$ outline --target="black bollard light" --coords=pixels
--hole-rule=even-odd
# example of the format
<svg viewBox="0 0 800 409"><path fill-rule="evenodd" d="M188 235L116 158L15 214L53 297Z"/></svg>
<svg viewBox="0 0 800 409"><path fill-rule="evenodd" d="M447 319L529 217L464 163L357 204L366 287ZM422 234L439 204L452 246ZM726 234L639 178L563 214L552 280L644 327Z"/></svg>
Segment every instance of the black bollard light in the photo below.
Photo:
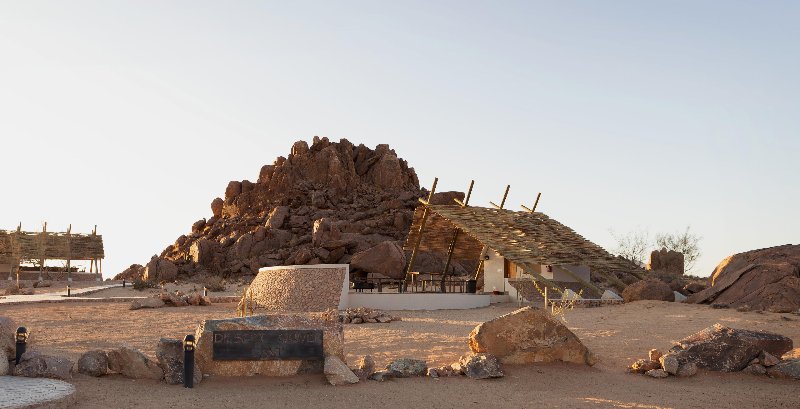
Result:
<svg viewBox="0 0 800 409"><path fill-rule="evenodd" d="M184 388L193 388L194 366L195 356L195 339L194 335L186 335L183 342L184 354L184 369L183 373L184 377Z"/></svg>
<svg viewBox="0 0 800 409"><path fill-rule="evenodd" d="M19 327L16 331L16 346L15 361L15 365L18 365L23 354L26 352L27 342L29 335L28 330L24 327Z"/></svg>
<svg viewBox="0 0 800 409"><path fill-rule="evenodd" d="M70 297L71 295L71 288L68 284L67 289L67 297Z"/></svg>
<svg viewBox="0 0 800 409"><path fill-rule="evenodd" d="M122 281L122 288L125 288L126 286L126 281L124 278Z"/></svg>

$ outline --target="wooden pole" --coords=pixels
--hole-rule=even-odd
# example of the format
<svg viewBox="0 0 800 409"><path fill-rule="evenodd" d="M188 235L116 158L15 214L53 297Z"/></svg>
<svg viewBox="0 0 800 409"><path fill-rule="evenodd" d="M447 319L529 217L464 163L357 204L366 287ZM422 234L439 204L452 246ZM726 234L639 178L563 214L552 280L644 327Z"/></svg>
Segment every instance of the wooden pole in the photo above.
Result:
<svg viewBox="0 0 800 409"><path fill-rule="evenodd" d="M432 187L429 193L427 201L423 202L424 208L418 231L418 236L412 252L404 279L401 287L404 292L407 288L407 284L409 280L410 274L413 270L413 266L422 240L423 231L429 215L429 211L428 206L435 192L438 181L438 176L434 180Z"/></svg>
<svg viewBox="0 0 800 409"><path fill-rule="evenodd" d="M66 239L67 247L67 265L66 263L67 271L67 281L70 282L72 281L71 272L71 224L70 224L67 230L66 236L67 240Z"/></svg>
<svg viewBox="0 0 800 409"><path fill-rule="evenodd" d="M453 237L451 241L450 245L448 249L448 254L446 262L442 276L440 284L440 290L442 293L446 292L446 288L445 284L448 272L449 267L451 262L455 247L456 243L460 233L460 229L456 228L453 231ZM466 197L464 202L457 202L462 208L467 207L469 202L474 185L474 179L470 183Z"/></svg>
<svg viewBox="0 0 800 409"><path fill-rule="evenodd" d="M43 272L45 260L46 253L47 231L47 222L44 222L42 228L41 243L41 247L40 249L41 253L39 275L39 282L43 281Z"/></svg>

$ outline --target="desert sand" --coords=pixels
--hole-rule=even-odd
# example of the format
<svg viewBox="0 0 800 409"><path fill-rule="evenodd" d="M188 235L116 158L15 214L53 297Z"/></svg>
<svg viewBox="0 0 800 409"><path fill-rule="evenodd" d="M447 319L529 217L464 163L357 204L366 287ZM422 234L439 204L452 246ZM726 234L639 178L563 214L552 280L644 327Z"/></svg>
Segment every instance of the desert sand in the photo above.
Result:
<svg viewBox="0 0 800 409"><path fill-rule="evenodd" d="M561 364L505 367L507 377L498 380L478 381L465 378L420 379L396 379L381 383L370 381L347 387L330 387L321 374L290 378L206 378L200 386L190 390L153 381L127 379L114 375L98 379L76 374L73 383L78 387L78 408L139 407L177 407L196 406L230 408L255 407L383 407L387 405L451 407L586 407L655 408L798 407L800 402L796 381L778 380L741 373L730 374L703 372L692 378L671 378L663 380L625 373L626 366L652 348L667 349L673 341L718 322L732 327L772 331L791 337L796 344L800 343L800 319L797 315L747 312L676 303L642 301L622 305L571 310L566 314L566 324L602 360L595 367ZM126 303L67 303L3 306L0 313L13 318L33 331L32 348L77 358L84 351L126 343L152 356L159 337L181 338L194 330L202 319L233 317L235 304L128 311ZM352 365L360 355L372 354L380 366L397 357L424 358L433 366L451 363L467 350L466 338L473 327L481 322L516 309L517 304L503 304L475 310L423 311L392 311L403 320L387 324L345 325L347 361Z"/></svg>

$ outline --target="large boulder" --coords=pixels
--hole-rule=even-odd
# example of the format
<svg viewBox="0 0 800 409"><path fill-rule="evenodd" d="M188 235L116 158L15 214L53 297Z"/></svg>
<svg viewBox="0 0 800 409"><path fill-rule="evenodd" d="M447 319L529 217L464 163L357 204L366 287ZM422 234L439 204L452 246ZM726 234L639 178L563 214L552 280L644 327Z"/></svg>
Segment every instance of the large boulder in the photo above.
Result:
<svg viewBox="0 0 800 409"><path fill-rule="evenodd" d="M433 195L430 201L430 204L435 205L455 205L457 204L454 199L458 199L458 200L463 202L465 198L465 194L463 192L453 191L448 191L444 192L438 192Z"/></svg>
<svg viewBox="0 0 800 409"><path fill-rule="evenodd" d="M161 338L158 343L156 351L156 355L158 363L164 374L164 379L166 383L172 385L183 384L184 380L184 351L182 341L175 339ZM193 384L198 385L202 380L202 372L195 362L193 373Z"/></svg>
<svg viewBox="0 0 800 409"><path fill-rule="evenodd" d="M165 306L165 302L159 298L153 297L144 298L133 300L129 308L131 310L136 310L144 308L160 308Z"/></svg>
<svg viewBox="0 0 800 409"><path fill-rule="evenodd" d="M526 307L483 323L473 329L469 337L469 345L472 352L477 353L487 353L497 356L503 364L526 364L540 362L550 362L559 361L591 365L595 364L595 357L591 353L571 331L545 311L530 307Z"/></svg>
<svg viewBox="0 0 800 409"><path fill-rule="evenodd" d="M675 301L675 297L673 291L670 286L662 281L654 279L645 279L629 285L623 290L622 296L625 302L630 302L642 300L652 300L667 301L671 302Z"/></svg>
<svg viewBox="0 0 800 409"><path fill-rule="evenodd" d="M392 377L403 378L419 376L425 376L427 373L427 365L426 361L417 359L407 358L401 358L393 361L387 365L386 370L391 373Z"/></svg>
<svg viewBox="0 0 800 409"><path fill-rule="evenodd" d="M715 269L709 279L709 288L689 296L688 303L709 303L726 305L732 308L745 307L755 310L767 310L773 312L792 312L800 309L800 245L785 245L737 254L724 259Z"/></svg>
<svg viewBox="0 0 800 409"><path fill-rule="evenodd" d="M216 242L204 238L200 238L191 244L189 252L191 259L193 262L205 267L212 267L214 260L214 255L218 246Z"/></svg>
<svg viewBox="0 0 800 409"><path fill-rule="evenodd" d="M126 269L122 272L118 274L114 277L114 280L124 280L131 281L140 280L143 278L144 272L145 267L139 264L132 264Z"/></svg>
<svg viewBox="0 0 800 409"><path fill-rule="evenodd" d="M18 327L15 321L8 317L0 316L0 351L4 351L6 356L15 356L16 346L15 334Z"/></svg>
<svg viewBox="0 0 800 409"><path fill-rule="evenodd" d="M108 372L108 356L106 352L102 350L92 350L83 354L78 361L78 372L87 375L95 377L106 375Z"/></svg>
<svg viewBox="0 0 800 409"><path fill-rule="evenodd" d="M800 359L792 359L783 361L767 369L767 375L774 378L785 378L797 380L800 380Z"/></svg>
<svg viewBox="0 0 800 409"><path fill-rule="evenodd" d="M222 212L224 204L224 200L222 198L216 197L211 203L211 208L213 217L218 218L222 216Z"/></svg>
<svg viewBox="0 0 800 409"><path fill-rule="evenodd" d="M729 328L720 324L716 324L682 339L661 358L661 363L672 362L669 366L676 367L688 363L695 363L698 367L714 371L733 372L742 370L765 351L774 356L781 356L792 349L793 343L790 338L774 333Z"/></svg>
<svg viewBox="0 0 800 409"><path fill-rule="evenodd" d="M9 357L7 357L6 352L2 349L0 349L0 376L4 376L9 374L10 367L9 366Z"/></svg>
<svg viewBox="0 0 800 409"><path fill-rule="evenodd" d="M663 248L660 250L652 250L650 257L650 262L647 266L649 270L657 272L680 276L684 274L684 255L680 252L669 250Z"/></svg>
<svg viewBox="0 0 800 409"><path fill-rule="evenodd" d="M356 269L371 273L380 274L390 278L401 279L405 276L404 266L406 262L402 247L399 243L387 241L379 244L367 250L357 253L353 257L350 264L352 269Z"/></svg>
<svg viewBox="0 0 800 409"><path fill-rule="evenodd" d="M178 269L176 265L170 261L157 256L153 256L144 269L143 278L145 281L159 282L163 281L170 282L174 281L177 277Z"/></svg>
<svg viewBox="0 0 800 409"><path fill-rule="evenodd" d="M353 372L341 359L336 356L326 356L324 364L324 373L328 381L332 385L337 386L341 385L354 384L359 382L359 377L353 373Z"/></svg>
<svg viewBox="0 0 800 409"><path fill-rule="evenodd" d="M20 361L14 368L14 375L26 377L41 377L65 380L71 379L74 362L66 358L46 355L30 351L22 355Z"/></svg>
<svg viewBox="0 0 800 409"><path fill-rule="evenodd" d="M150 379L159 380L165 375L157 363L153 361L140 351L126 346L124 346L108 351L108 366L110 371L121 374L126 377L136 379Z"/></svg>
<svg viewBox="0 0 800 409"><path fill-rule="evenodd" d="M274 229L280 229L289 215L289 208L286 206L277 206L270 212L267 220L265 226Z"/></svg>
<svg viewBox="0 0 800 409"><path fill-rule="evenodd" d="M462 356L457 364L458 370L468 377L474 379L480 379L499 378L504 376L500 363L497 357L490 354L479 353L481 354L469 354Z"/></svg>

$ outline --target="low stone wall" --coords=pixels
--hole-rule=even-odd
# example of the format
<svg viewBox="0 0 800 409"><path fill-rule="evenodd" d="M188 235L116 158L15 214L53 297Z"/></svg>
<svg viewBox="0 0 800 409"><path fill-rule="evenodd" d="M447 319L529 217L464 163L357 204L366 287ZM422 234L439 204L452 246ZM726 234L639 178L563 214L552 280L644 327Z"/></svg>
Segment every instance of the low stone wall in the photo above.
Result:
<svg viewBox="0 0 800 409"><path fill-rule="evenodd" d="M196 332L196 361L201 371L205 374L221 376L251 376L255 375L274 376L289 376L306 373L323 373L324 360L215 360L213 356L213 331L261 330L298 330L323 330L323 348L324 356L335 356L345 361L343 328L337 312L333 310L325 313L285 314L274 314L219 320L207 320L200 324Z"/></svg>
<svg viewBox="0 0 800 409"><path fill-rule="evenodd" d="M252 293L252 302L255 310L304 312L323 311L339 308L345 282L348 272L348 265L312 265L308 266L285 266L262 268L251 284L248 291ZM248 304L250 299L248 294Z"/></svg>
<svg viewBox="0 0 800 409"><path fill-rule="evenodd" d="M50 272L44 271L42 275L43 280L56 281L67 281L68 274L65 272ZM97 275L93 273L87 273L83 272L77 273L73 272L71 275L72 281L96 281ZM20 271L20 280L34 281L38 281L39 277L39 271ZM0 279L8 279L8 273L7 273L0 274ZM16 280L16 272L11 273L12 280Z"/></svg>

